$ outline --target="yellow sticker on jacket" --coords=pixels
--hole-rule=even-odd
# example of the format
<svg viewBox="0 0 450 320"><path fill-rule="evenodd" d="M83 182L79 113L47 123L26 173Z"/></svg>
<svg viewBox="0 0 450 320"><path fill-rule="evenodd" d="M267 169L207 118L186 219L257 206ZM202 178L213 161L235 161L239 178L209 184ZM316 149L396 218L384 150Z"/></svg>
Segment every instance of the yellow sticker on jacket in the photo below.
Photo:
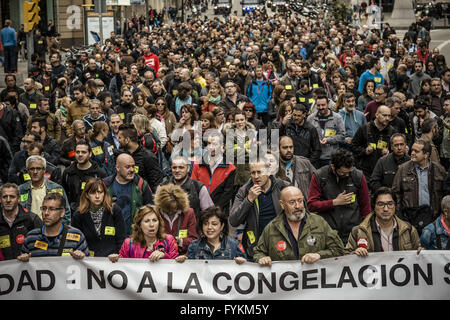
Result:
<svg viewBox="0 0 450 320"><path fill-rule="evenodd" d="M28 193L24 193L26 194L21 194L20 197L21 200L19 201L24 202L28 200Z"/></svg>
<svg viewBox="0 0 450 320"><path fill-rule="evenodd" d="M352 196L352 202L351 200L352 203L356 201L356 194L353 193Z"/></svg>
<svg viewBox="0 0 450 320"><path fill-rule="evenodd" d="M105 235L114 236L115 236L115 227L107 226L105 226Z"/></svg>
<svg viewBox="0 0 450 320"><path fill-rule="evenodd" d="M253 244L254 243L256 239L255 238L254 232L253 231L249 231L248 230L247 235L251 244Z"/></svg>
<svg viewBox="0 0 450 320"><path fill-rule="evenodd" d="M179 230L178 238L183 239L183 238L187 238L188 236L188 230L186 229L181 229L183 230Z"/></svg>
<svg viewBox="0 0 450 320"><path fill-rule="evenodd" d="M172 95L175 96L177 95L178 91L179 90L172 90Z"/></svg>
<svg viewBox="0 0 450 320"><path fill-rule="evenodd" d="M377 149L382 149L387 148L387 142L380 140L379 140L377 144Z"/></svg>
<svg viewBox="0 0 450 320"><path fill-rule="evenodd" d="M59 194L63 195L63 189L61 188L57 188L49 191L51 193L61 193Z"/></svg>
<svg viewBox="0 0 450 320"><path fill-rule="evenodd" d="M50 91L50 86L45 86L44 89L46 91Z"/></svg>
<svg viewBox="0 0 450 320"><path fill-rule="evenodd" d="M381 83L381 77L375 77L374 80L376 83Z"/></svg>
<svg viewBox="0 0 450 320"><path fill-rule="evenodd" d="M311 98L309 100L308 98L308 103L313 104L315 101L315 99Z"/></svg>
<svg viewBox="0 0 450 320"><path fill-rule="evenodd" d="M125 117L124 113L120 113L119 115L122 120L126 119L125 118Z"/></svg>
<svg viewBox="0 0 450 320"><path fill-rule="evenodd" d="M9 235L3 235L5 236L0 236L0 248L6 248L11 246L10 239Z"/></svg>
<svg viewBox="0 0 450 320"><path fill-rule="evenodd" d="M47 250L48 248L48 243L42 241L36 240L34 245L35 247L43 250Z"/></svg>
<svg viewBox="0 0 450 320"><path fill-rule="evenodd" d="M29 174L28 173L24 173L23 176L24 181L28 181L32 179L31 178Z"/></svg>
<svg viewBox="0 0 450 320"><path fill-rule="evenodd" d="M302 97L300 97L299 100L301 102L305 102L306 100L306 98Z"/></svg>
<svg viewBox="0 0 450 320"><path fill-rule="evenodd" d="M85 188L86 182L82 182L81 185L81 190L84 190Z"/></svg>
<svg viewBox="0 0 450 320"><path fill-rule="evenodd" d="M43 44L43 40L39 40L38 43L39 44Z"/></svg>
<svg viewBox="0 0 450 320"><path fill-rule="evenodd" d="M63 249L61 256L71 256L70 251L71 253L72 249L64 248L66 249Z"/></svg>
<svg viewBox="0 0 450 320"><path fill-rule="evenodd" d="M332 129L325 129L325 137L331 137L336 135L336 130Z"/></svg>
<svg viewBox="0 0 450 320"><path fill-rule="evenodd" d="M76 241L80 241L81 237L80 234L71 233L67 233L66 239L69 240Z"/></svg>
<svg viewBox="0 0 450 320"><path fill-rule="evenodd" d="M95 156L103 154L103 150L102 150L101 146L97 146L97 147L92 148L92 151Z"/></svg>
<svg viewBox="0 0 450 320"><path fill-rule="evenodd" d="M38 104L30 104L30 109L36 109L37 105Z"/></svg>
<svg viewBox="0 0 450 320"><path fill-rule="evenodd" d="M319 85L315 83L313 84L313 88L319 88Z"/></svg>
<svg viewBox="0 0 450 320"><path fill-rule="evenodd" d="M369 143L369 147L370 146L374 149L376 149L377 148L377 144L373 143Z"/></svg>
<svg viewBox="0 0 450 320"><path fill-rule="evenodd" d="M94 257L95 256L95 252L91 250L89 250L89 255L90 257Z"/></svg>
<svg viewBox="0 0 450 320"><path fill-rule="evenodd" d="M139 166L136 166L135 164L134 168L135 174L138 174L139 170Z"/></svg>
<svg viewBox="0 0 450 320"><path fill-rule="evenodd" d="M285 85L285 89L288 90L292 90L292 85Z"/></svg>

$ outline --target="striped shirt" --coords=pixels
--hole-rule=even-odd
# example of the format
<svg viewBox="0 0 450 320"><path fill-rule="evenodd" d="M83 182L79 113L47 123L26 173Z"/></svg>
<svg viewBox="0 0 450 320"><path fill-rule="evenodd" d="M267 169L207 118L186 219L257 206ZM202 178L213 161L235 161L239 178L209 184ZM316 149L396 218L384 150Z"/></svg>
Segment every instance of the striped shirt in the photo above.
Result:
<svg viewBox="0 0 450 320"><path fill-rule="evenodd" d="M55 237L47 237L44 231L45 225L41 228L31 230L27 235L22 247L22 253L31 253L31 257L57 256L62 237L63 225L61 227L59 234ZM85 253L86 256L89 256L89 250L84 235L80 230L68 225L68 229L65 242L63 248L62 256L70 256L69 250L79 250Z"/></svg>

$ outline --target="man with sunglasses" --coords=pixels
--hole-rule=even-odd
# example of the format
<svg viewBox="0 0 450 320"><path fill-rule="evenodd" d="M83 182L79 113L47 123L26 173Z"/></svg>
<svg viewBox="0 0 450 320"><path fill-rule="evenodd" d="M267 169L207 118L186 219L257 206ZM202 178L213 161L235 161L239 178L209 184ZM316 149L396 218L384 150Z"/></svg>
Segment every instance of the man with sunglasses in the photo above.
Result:
<svg viewBox="0 0 450 320"><path fill-rule="evenodd" d="M242 107L245 103L250 101L247 96L241 94L237 92L237 84L233 81L228 79L225 83L224 87L225 91L225 97L219 104L224 110L225 114L226 114L236 108Z"/></svg>
<svg viewBox="0 0 450 320"><path fill-rule="evenodd" d="M346 245L346 252L353 253L361 257L367 257L370 252L386 252L412 250L421 250L419 236L417 230L410 224L400 219L396 214L396 196L391 188L381 187L372 195L372 206L373 212L368 215L361 224L353 228Z"/></svg>

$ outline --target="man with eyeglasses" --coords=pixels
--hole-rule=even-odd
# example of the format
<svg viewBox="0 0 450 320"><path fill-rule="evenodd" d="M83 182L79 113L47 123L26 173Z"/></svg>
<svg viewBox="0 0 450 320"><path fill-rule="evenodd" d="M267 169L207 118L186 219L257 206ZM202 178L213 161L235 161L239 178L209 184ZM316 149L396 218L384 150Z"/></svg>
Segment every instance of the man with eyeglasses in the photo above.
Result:
<svg viewBox="0 0 450 320"><path fill-rule="evenodd" d="M229 80L225 82L225 94L226 96L219 104L223 109L225 113L226 114L234 109L238 108L242 109L242 108L245 103L250 101L247 96L241 94L237 92L237 85L234 81Z"/></svg>
<svg viewBox="0 0 450 320"><path fill-rule="evenodd" d="M360 127L355 134L353 138L351 147L357 161L357 167L364 172L366 177L370 177L378 159L388 154L390 146L390 137L395 133L395 129L390 125L391 113L391 109L382 105L377 110L375 119Z"/></svg>
<svg viewBox="0 0 450 320"><path fill-rule="evenodd" d="M42 228L33 229L27 234L22 247L22 254L17 257L18 261L27 262L33 257L64 256L71 256L77 260L83 259L85 256L89 256L89 249L84 235L80 230L73 227L63 221L64 217L64 208L66 205L66 199L58 193L49 193L44 198L42 204L39 209L43 219L43 224Z"/></svg>
<svg viewBox="0 0 450 320"><path fill-rule="evenodd" d="M54 192L61 194L65 200L65 208L63 220L63 223L70 224L71 218L71 213L66 193L62 186L48 179L45 175L47 162L42 156L30 156L26 162L27 171L30 177L30 180L24 183L19 186L20 200L20 204L29 211L34 212L42 218L40 208L46 194Z"/></svg>
<svg viewBox="0 0 450 320"><path fill-rule="evenodd" d="M373 212L368 215L361 224L353 228L345 248L347 253L351 253L361 257L367 257L370 252L385 252L415 250L421 251L419 235L416 229L410 224L400 219L396 214L396 196L392 189L385 187L381 187L372 195L372 206Z"/></svg>
<svg viewBox="0 0 450 320"><path fill-rule="evenodd" d="M30 212L22 207L19 203L19 190L17 185L13 183L6 183L0 187L0 194L1 210L2 214L0 216L0 238L4 239L1 246L1 250L5 260L15 259L21 252L22 245L25 239L26 234L33 229L42 227L42 220L34 213Z"/></svg>
<svg viewBox="0 0 450 320"><path fill-rule="evenodd" d="M299 260L303 263L311 264L321 259L336 257L344 254L344 246L336 231L332 229L326 221L320 216L310 212L305 205L305 199L300 189L294 186L290 186L283 189L280 194L279 204L282 208L282 212L266 226L254 250L255 254L252 260L262 266L272 266L272 261L295 260ZM320 237L315 235L320 233ZM313 234L310 230L314 230Z"/></svg>
<svg viewBox="0 0 450 320"><path fill-rule="evenodd" d="M343 149L339 149L332 154L330 166L329 164L323 167L313 174L310 184L307 203L308 209L320 215L330 224L331 228L336 229L344 244L346 241L353 226L358 225L370 212L370 201L368 188L366 179L361 170L354 167L354 158L351 152Z"/></svg>
<svg viewBox="0 0 450 320"><path fill-rule="evenodd" d="M384 105L388 96L389 91L389 87L384 85L378 85L375 89L375 100L370 101L366 106L364 110L364 113L366 117L367 122L368 122L375 119L375 115L379 107L379 106Z"/></svg>
<svg viewBox="0 0 450 320"><path fill-rule="evenodd" d="M380 158L377 162L370 178L369 186L372 191L373 192L382 187L392 187L393 180L399 166L404 163L410 160L410 158L407 152L407 141L405 135L401 133L394 133L390 139L390 147L392 152L387 155Z"/></svg>

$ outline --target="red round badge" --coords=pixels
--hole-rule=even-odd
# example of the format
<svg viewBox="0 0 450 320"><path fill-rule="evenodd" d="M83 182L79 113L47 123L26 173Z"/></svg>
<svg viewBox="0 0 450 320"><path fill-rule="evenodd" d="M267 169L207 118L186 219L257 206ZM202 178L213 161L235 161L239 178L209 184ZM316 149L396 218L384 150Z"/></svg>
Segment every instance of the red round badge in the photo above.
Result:
<svg viewBox="0 0 450 320"><path fill-rule="evenodd" d="M277 249L280 251L284 251L286 249L287 245L285 241L281 240L277 243Z"/></svg>
<svg viewBox="0 0 450 320"><path fill-rule="evenodd" d="M22 244L24 243L25 237L23 234L19 234L16 238L16 243L18 244Z"/></svg>

